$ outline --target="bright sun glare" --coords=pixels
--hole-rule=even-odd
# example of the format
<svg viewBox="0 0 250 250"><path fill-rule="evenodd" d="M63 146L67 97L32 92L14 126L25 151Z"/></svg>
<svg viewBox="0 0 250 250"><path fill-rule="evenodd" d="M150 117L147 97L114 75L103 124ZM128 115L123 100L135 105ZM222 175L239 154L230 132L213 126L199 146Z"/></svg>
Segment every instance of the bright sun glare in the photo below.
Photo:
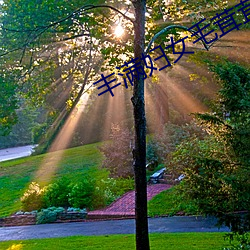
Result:
<svg viewBox="0 0 250 250"><path fill-rule="evenodd" d="M123 35L124 31L123 27L119 24L119 25L116 26L114 33L116 37L121 37Z"/></svg>

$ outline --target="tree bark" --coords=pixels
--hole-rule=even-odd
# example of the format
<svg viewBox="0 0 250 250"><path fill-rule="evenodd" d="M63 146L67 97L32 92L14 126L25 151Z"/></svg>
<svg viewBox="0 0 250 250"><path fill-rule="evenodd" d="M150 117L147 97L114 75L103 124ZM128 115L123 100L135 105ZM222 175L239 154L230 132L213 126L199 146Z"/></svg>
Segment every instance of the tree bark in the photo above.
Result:
<svg viewBox="0 0 250 250"><path fill-rule="evenodd" d="M135 205L136 227L136 250L149 250L148 224L147 211L147 192L146 169L146 120L145 113L144 90L144 82L143 75L140 74L134 77L134 84L132 101L134 110L135 143L133 151L135 182ZM135 10L134 33L135 31L134 40L134 58L140 58L144 52L145 40L145 20L146 4L146 0L134 0L133 3ZM141 66L144 67L142 60L141 62Z"/></svg>

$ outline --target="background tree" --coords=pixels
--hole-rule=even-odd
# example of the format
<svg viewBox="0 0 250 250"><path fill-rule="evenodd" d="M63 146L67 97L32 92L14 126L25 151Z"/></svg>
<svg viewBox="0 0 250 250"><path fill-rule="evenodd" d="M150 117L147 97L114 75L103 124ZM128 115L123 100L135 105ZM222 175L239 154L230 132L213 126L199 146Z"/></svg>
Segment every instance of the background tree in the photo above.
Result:
<svg viewBox="0 0 250 250"><path fill-rule="evenodd" d="M18 102L16 94L16 85L11 81L12 80L7 78L7 76L2 73L0 77L0 101L1 99L0 106L0 136L6 135L10 133L11 129L11 128L17 121L17 117L16 110L18 106Z"/></svg>
<svg viewBox="0 0 250 250"><path fill-rule="evenodd" d="M100 151L104 154L105 158L102 164L102 167L108 169L112 178L124 178L133 177L134 173L133 172L133 160L131 148L133 143L133 138L130 132L127 128L122 128L117 124L113 124L111 128L111 133L110 137L111 141L106 143L100 147Z"/></svg>
<svg viewBox="0 0 250 250"><path fill-rule="evenodd" d="M214 64L209 67L214 71L222 87L219 93L215 113L197 114L196 116L200 125L210 134L202 140L195 138L184 142L172 156L170 167L173 172L178 174L182 173L186 175L181 186L181 190L185 193L187 197L195 201L202 212L206 214L213 215L217 217L234 231L241 233L249 229L249 221L250 217L249 212L250 197L249 193L250 189L249 173L250 161L249 141L250 135L250 118L249 114L250 108L250 71L238 64L227 62ZM238 212L244 210L244 214Z"/></svg>

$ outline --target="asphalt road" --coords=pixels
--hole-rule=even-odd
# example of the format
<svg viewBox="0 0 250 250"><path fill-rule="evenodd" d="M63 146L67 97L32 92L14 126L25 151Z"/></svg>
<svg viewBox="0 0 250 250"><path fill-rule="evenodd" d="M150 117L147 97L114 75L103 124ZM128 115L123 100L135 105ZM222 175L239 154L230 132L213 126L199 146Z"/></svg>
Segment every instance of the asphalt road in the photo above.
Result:
<svg viewBox="0 0 250 250"><path fill-rule="evenodd" d="M112 220L106 221L84 222L70 223L46 224L29 226L7 227L0 228L0 241L17 240L30 239L63 237L81 235L89 236L94 235L128 234L135 234L135 219L129 219L127 220ZM207 218L191 216L184 216L180 217L176 216L177 217L153 218L149 218L149 233L186 232L228 232L229 230L226 226L219 229L215 225L217 221L213 218Z"/></svg>
<svg viewBox="0 0 250 250"><path fill-rule="evenodd" d="M19 158L29 156L31 155L32 151L35 146L33 145L27 145L29 146L13 147L15 148L0 149L0 162L10 160Z"/></svg>

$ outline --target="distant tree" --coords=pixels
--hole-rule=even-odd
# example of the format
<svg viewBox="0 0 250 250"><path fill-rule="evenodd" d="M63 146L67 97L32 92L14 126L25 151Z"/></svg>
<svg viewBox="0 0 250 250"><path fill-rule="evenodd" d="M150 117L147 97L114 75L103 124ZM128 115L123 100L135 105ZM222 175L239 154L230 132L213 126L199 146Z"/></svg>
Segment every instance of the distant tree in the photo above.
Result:
<svg viewBox="0 0 250 250"><path fill-rule="evenodd" d="M108 169L110 172L110 177L117 178L124 178L133 177L134 174L133 169L133 158L131 149L132 143L132 136L130 132L127 128L121 128L118 124L113 124L111 128L111 133L110 137L111 141L106 143L98 149L104 154L104 159L101 167Z"/></svg>
<svg viewBox="0 0 250 250"><path fill-rule="evenodd" d="M18 106L18 101L16 93L16 86L13 82L12 79L8 79L5 75L0 75L0 136L6 135L10 133L12 127L17 121L17 115L16 110Z"/></svg>

